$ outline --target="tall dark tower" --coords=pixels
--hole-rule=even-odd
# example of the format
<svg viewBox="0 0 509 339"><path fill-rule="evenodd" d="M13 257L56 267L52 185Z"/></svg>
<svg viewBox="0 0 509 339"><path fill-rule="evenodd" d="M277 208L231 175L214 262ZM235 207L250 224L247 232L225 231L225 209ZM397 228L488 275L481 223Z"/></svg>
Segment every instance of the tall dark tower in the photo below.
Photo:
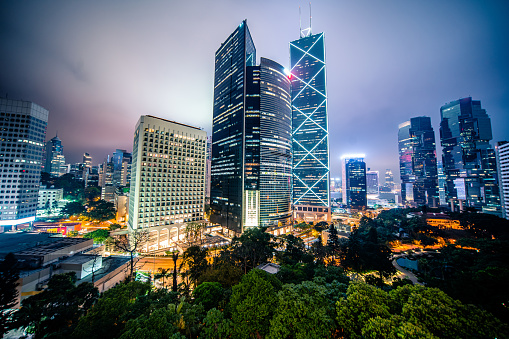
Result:
<svg viewBox="0 0 509 339"><path fill-rule="evenodd" d="M487 113L481 106L481 102L468 97L451 102L441 107L441 119L440 132L444 173L446 177L446 198L448 202L458 202L460 206L472 207L487 213L501 215L495 151L490 144L492 137L491 121Z"/></svg>
<svg viewBox="0 0 509 339"><path fill-rule="evenodd" d="M242 207L244 180L244 153L245 141L244 134L245 126L244 121L245 113L246 67L254 65L256 60L256 50L247 25L247 20L244 20L215 53L214 103L213 110L211 177L211 220L237 232L242 232Z"/></svg>
<svg viewBox="0 0 509 339"><path fill-rule="evenodd" d="M290 79L285 73L284 67L272 60L261 58L261 65L255 65L256 60L255 49L246 22L245 20L221 46L216 53L216 58L211 173L211 220L239 233L250 227L288 225L291 219L291 112Z"/></svg>
<svg viewBox="0 0 509 339"><path fill-rule="evenodd" d="M313 212L315 220L330 219L329 168L329 148L327 110L325 46L323 33L312 34L311 29L301 30L300 39L290 42L290 49L292 113L293 165L293 203L297 218L303 216L307 219L311 214L304 211Z"/></svg>
<svg viewBox="0 0 509 339"><path fill-rule="evenodd" d="M437 163L436 154L435 134L429 117L415 117L408 121L399 125L399 130L398 135L401 183L401 192L403 202L411 206L416 206L427 205L435 207L439 204Z"/></svg>

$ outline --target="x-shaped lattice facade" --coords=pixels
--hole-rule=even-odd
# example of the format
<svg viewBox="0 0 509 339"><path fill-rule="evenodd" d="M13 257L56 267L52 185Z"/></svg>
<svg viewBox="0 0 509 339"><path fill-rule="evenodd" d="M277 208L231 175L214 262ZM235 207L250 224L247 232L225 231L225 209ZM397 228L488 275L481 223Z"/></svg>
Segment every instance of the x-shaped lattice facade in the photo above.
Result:
<svg viewBox="0 0 509 339"><path fill-rule="evenodd" d="M329 206L329 159L327 109L326 80L325 49L323 32L290 42L291 75L292 85L292 114L293 164L293 205L303 205Z"/></svg>

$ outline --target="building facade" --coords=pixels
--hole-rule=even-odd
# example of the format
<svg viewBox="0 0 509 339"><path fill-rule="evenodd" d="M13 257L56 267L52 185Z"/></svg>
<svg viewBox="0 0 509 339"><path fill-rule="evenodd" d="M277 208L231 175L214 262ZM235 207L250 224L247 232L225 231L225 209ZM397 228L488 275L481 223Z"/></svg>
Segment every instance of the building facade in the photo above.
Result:
<svg viewBox="0 0 509 339"><path fill-rule="evenodd" d="M63 188L53 188L55 187L48 188L45 186L41 186L39 189L38 198L38 202L37 209L41 210L44 209L53 209L58 207L57 203L63 199Z"/></svg>
<svg viewBox="0 0 509 339"><path fill-rule="evenodd" d="M205 194L206 198L210 198L211 182L211 170L212 150L212 137L208 135L207 139L206 156L206 189Z"/></svg>
<svg viewBox="0 0 509 339"><path fill-rule="evenodd" d="M499 182L499 186L500 196L502 215L503 218L509 219L509 212L508 214L509 206L509 142L505 141L497 142L496 148Z"/></svg>
<svg viewBox="0 0 509 339"><path fill-rule="evenodd" d="M377 171L373 171L369 170L366 172L366 176L367 194L379 195L379 172Z"/></svg>
<svg viewBox="0 0 509 339"><path fill-rule="evenodd" d="M2 99L0 101L0 132L2 136L0 144L0 169L1 173L0 198L0 226L13 226L35 220L44 149L44 143L49 111L30 101Z"/></svg>
<svg viewBox="0 0 509 339"><path fill-rule="evenodd" d="M216 51L216 56L211 171L211 221L219 224L239 234L249 227L289 225L291 217L291 114L290 81L285 72L284 67L269 59L261 58L260 65L256 65L256 51L245 20Z"/></svg>
<svg viewBox="0 0 509 339"><path fill-rule="evenodd" d="M65 158L63 154L63 146L61 140L58 136L56 136L46 143L45 163L44 167L44 171L48 173L54 177L58 177L68 172L65 166Z"/></svg>
<svg viewBox="0 0 509 339"><path fill-rule="evenodd" d="M439 206L438 181L435 136L430 117L415 117L406 122L399 125L398 140L402 199L403 203L413 207L417 206L426 205L435 207Z"/></svg>
<svg viewBox="0 0 509 339"><path fill-rule="evenodd" d="M286 74L283 66L269 59L261 58L260 65L246 67L246 99L244 165L245 178L244 183L244 228L263 226L285 226L290 224L291 218L291 196L292 190L291 183L292 169L291 146L291 110L290 81Z"/></svg>
<svg viewBox="0 0 509 339"><path fill-rule="evenodd" d="M364 155L348 155L342 157L342 189L343 203L348 208L357 209L359 210L367 207L367 195L366 172L366 165L364 161Z"/></svg>
<svg viewBox="0 0 509 339"><path fill-rule="evenodd" d="M128 226L130 230L164 227L168 228L172 225L203 220L205 197L205 162L206 132L198 128L147 115L140 117L135 130L133 149L132 176L130 189Z"/></svg>
<svg viewBox="0 0 509 339"><path fill-rule="evenodd" d="M441 121L440 130L444 173L446 177L446 198L448 202L457 203L460 199L464 207L477 209L489 213L501 215L495 150L491 147L490 142L492 135L491 122L489 116L481 106L481 102L468 97L451 102L441 107Z"/></svg>
<svg viewBox="0 0 509 339"><path fill-rule="evenodd" d="M221 45L215 54L214 101L213 106L211 180L211 215L210 220L236 232L242 232L243 224L243 204L245 175L244 171L245 123L245 111L246 67L255 65L256 59L256 50L247 25L247 21L243 21L237 28Z"/></svg>
<svg viewBox="0 0 509 339"><path fill-rule="evenodd" d="M290 42L290 52L292 112L292 140L293 168L293 203L295 210L322 211L319 215L330 221L329 149L326 79L325 45L323 33L312 34L310 28L301 32L301 37L297 40Z"/></svg>
<svg viewBox="0 0 509 339"><path fill-rule="evenodd" d="M130 186L131 167L132 159L132 154L127 152L126 150L118 149L113 153L111 161L113 165L112 182L113 186L117 187L126 186Z"/></svg>

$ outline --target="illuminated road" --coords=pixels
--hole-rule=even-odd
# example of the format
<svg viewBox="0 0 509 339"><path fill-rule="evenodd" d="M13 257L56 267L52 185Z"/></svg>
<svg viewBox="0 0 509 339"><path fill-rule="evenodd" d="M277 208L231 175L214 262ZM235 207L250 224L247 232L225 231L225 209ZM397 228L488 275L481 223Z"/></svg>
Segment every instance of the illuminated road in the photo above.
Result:
<svg viewBox="0 0 509 339"><path fill-rule="evenodd" d="M139 260L136 266L138 270L145 271L158 271L159 268L168 269L172 270L174 266L173 263L173 259L170 257L154 257L144 257ZM177 263L177 268L179 267L182 261L179 256Z"/></svg>

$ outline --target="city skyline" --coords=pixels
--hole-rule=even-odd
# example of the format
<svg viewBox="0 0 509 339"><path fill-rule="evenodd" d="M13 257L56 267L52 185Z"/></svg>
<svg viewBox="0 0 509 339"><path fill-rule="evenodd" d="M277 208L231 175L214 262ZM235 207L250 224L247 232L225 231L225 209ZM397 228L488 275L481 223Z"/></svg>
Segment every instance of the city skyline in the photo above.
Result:
<svg viewBox="0 0 509 339"><path fill-rule="evenodd" d="M289 67L289 42L299 38L298 5L302 6L302 22L306 25L308 12L307 3L285 1L266 5L223 2L194 4L129 3L114 2L98 5L57 2L49 4L7 1L0 17L0 42L6 51L0 58L5 70L0 80L0 96L34 101L51 112L46 136L48 140L57 133L66 147L65 157L71 163L78 162L84 152L90 153L96 165L114 149L132 150L133 127L140 115L149 114L202 127L210 136L212 123L213 54L219 44L244 18L248 19L259 54ZM415 4L395 1L379 4L325 2L313 3L313 32L324 32L327 40L328 90L331 177L340 177L340 155L346 153L364 153L367 167L382 172L388 167L395 173L398 167L397 125L413 116L431 116L433 127L438 132L441 105L470 95L481 101L493 123L493 146L496 141L509 140L509 118L504 107L504 98L509 89L508 46L504 43L509 27L503 20L508 15L509 6L501 1L485 3L479 1ZM441 147L436 148L440 160Z"/></svg>

